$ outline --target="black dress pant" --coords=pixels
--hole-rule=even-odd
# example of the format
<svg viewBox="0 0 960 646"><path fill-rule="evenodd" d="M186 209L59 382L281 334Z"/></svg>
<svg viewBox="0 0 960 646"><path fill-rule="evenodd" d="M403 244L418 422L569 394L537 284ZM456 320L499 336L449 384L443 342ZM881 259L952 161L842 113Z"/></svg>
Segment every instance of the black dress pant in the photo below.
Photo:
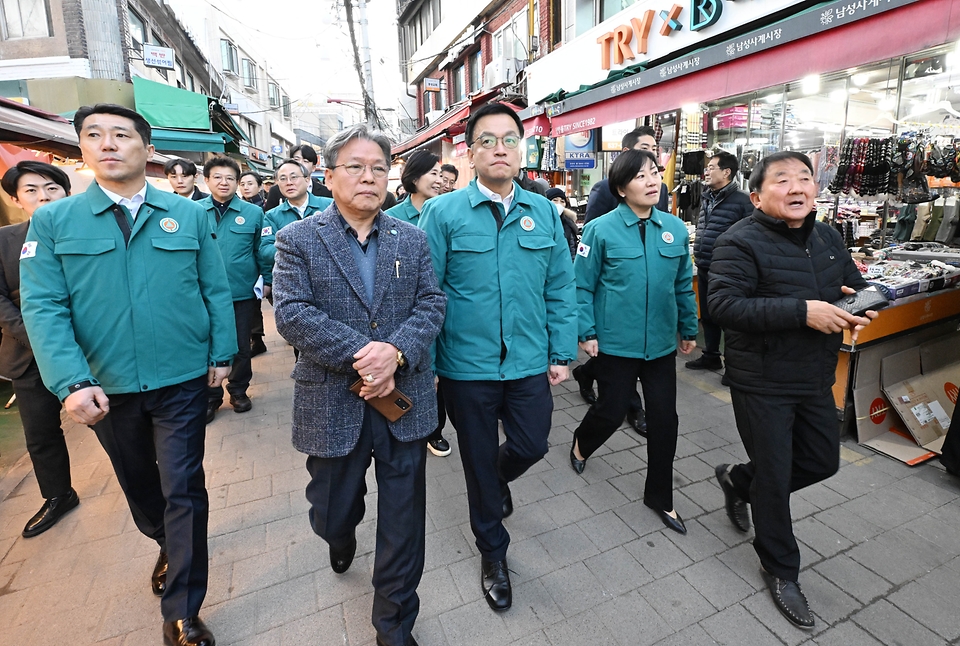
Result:
<svg viewBox="0 0 960 646"><path fill-rule="evenodd" d="M954 410L949 429L942 446L940 459L942 464L951 471L956 474L960 473L960 405L956 405Z"/></svg>
<svg viewBox="0 0 960 646"><path fill-rule="evenodd" d="M700 319L704 334L704 344L703 355L710 358L720 358L720 347L722 335L722 328L711 319L708 302L709 288L709 271L698 267L697 274L697 284Z"/></svg>
<svg viewBox="0 0 960 646"><path fill-rule="evenodd" d="M602 369L593 356L580 365L580 375L593 382L599 381L598 376ZM629 408L633 410L643 410L643 404L642 399L635 385L635 386L627 395L629 398Z"/></svg>
<svg viewBox="0 0 960 646"><path fill-rule="evenodd" d="M629 405L629 394L635 390L635 383L639 378L646 403L648 469L644 491L644 502L654 508L666 511L673 511L673 463L676 451L678 431L676 372L676 352L651 360L621 357L600 353L593 359L598 377L598 400L587 412L575 433L575 439L582 457L588 458L613 435L624 421Z"/></svg>
<svg viewBox="0 0 960 646"><path fill-rule="evenodd" d="M70 460L61 424L61 404L57 396L50 392L44 385L36 362L32 361L26 371L12 382L26 441L26 447L31 458L41 494L46 499L65 495L71 488Z"/></svg>
<svg viewBox="0 0 960 646"><path fill-rule="evenodd" d="M168 571L165 591L161 600L161 612L165 622L198 615L206 592L208 573L207 527L208 519L208 500L202 464L204 453L207 377L205 375L189 381L147 392L109 395L110 411L105 418L92 427L110 459L138 529L145 535L155 540L168 556Z"/></svg>
<svg viewBox="0 0 960 646"><path fill-rule="evenodd" d="M251 341L255 337L262 337L265 335L262 308L262 299L255 299L256 302L253 310L251 322Z"/></svg>
<svg viewBox="0 0 960 646"><path fill-rule="evenodd" d="M471 525L479 551L486 560L496 561L505 559L510 537L503 524L501 483L509 483L523 474L547 453L553 403L547 373L515 380L503 381L461 381L440 377L448 414L457 434L467 490ZM498 420L502 420L506 441L501 445L499 439Z"/></svg>
<svg viewBox="0 0 960 646"><path fill-rule="evenodd" d="M839 469L839 426L834 398L830 389L821 395L805 396L779 396L749 393L731 387L732 403L738 429L750 462L733 466L730 477L739 496L750 503L755 531L754 547L765 570L776 577L797 582L800 568L800 552L793 533L790 509L790 493L831 477Z"/></svg>
<svg viewBox="0 0 960 646"><path fill-rule="evenodd" d="M366 404L362 428L357 444L348 455L336 458L307 457L306 463L311 479L306 488L306 497L311 506L309 517L313 531L335 548L342 548L353 536L364 515L364 497L367 492L365 474L373 456L378 487L376 546L372 581L374 588L372 622L382 643L388 646L405 646L408 642L419 611L420 602L416 591L423 572L425 553L425 464L426 448L424 440L401 442L390 433L386 418Z"/></svg>
<svg viewBox="0 0 960 646"><path fill-rule="evenodd" d="M253 316L259 307L260 301L255 298L233 302L234 309L238 351L233 360L230 374L225 382L227 392L233 397L246 395L252 376L251 349L250 339ZM223 402L223 386L214 388L208 388L208 399L212 402Z"/></svg>
<svg viewBox="0 0 960 646"><path fill-rule="evenodd" d="M432 434L428 436L427 441L436 441L442 439L442 432L446 424L447 417L442 387L438 382L436 392L438 420L438 425Z"/></svg>

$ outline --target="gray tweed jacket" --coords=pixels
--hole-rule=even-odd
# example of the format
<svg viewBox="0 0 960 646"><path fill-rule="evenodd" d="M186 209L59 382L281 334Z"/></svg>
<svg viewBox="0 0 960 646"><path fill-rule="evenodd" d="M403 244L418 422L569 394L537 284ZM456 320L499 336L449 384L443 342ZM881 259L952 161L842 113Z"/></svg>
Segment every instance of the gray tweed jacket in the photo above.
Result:
<svg viewBox="0 0 960 646"><path fill-rule="evenodd" d="M436 428L437 416L431 349L443 323L447 297L438 287L425 234L416 227L380 212L379 216L378 254L373 303L366 302L364 287L334 203L323 212L288 225L277 233L273 288L277 329L284 338L301 351L291 377L295 380L292 436L295 449L318 457L342 457L355 447L361 430L365 402L348 389L360 376L351 367L355 354L371 340L389 342L404 352L409 365L395 374L396 387L413 400L413 408L396 422L389 424L392 434L400 441L422 440Z"/></svg>

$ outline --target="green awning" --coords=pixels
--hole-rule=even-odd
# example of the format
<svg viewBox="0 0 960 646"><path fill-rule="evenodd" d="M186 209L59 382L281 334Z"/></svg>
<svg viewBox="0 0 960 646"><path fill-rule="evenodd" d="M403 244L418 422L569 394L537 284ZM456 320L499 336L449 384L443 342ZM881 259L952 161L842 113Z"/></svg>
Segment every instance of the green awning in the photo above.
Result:
<svg viewBox="0 0 960 646"><path fill-rule="evenodd" d="M158 152L173 152L177 151L200 152L225 152L225 143L229 143L233 139L223 133L199 132L193 131L152 128L152 142Z"/></svg>
<svg viewBox="0 0 960 646"><path fill-rule="evenodd" d="M136 109L153 127L203 130L210 131L211 127L207 96L134 76L133 83Z"/></svg>
<svg viewBox="0 0 960 646"><path fill-rule="evenodd" d="M249 165L252 170L254 170L264 178L273 177L274 173L274 170L270 169L265 165L250 159L245 159L244 162Z"/></svg>
<svg viewBox="0 0 960 646"><path fill-rule="evenodd" d="M250 139L242 128L215 98L208 96L209 104L209 108L212 119L213 130L226 133L239 142L244 141L250 142Z"/></svg>

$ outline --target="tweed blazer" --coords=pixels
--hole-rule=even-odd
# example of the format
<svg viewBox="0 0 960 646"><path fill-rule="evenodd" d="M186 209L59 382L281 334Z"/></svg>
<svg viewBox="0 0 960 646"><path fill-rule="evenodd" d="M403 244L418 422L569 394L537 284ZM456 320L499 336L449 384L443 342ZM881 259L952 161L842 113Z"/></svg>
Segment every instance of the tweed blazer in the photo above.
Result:
<svg viewBox="0 0 960 646"><path fill-rule="evenodd" d="M371 341L389 342L404 352L409 364L395 373L396 387L413 400L413 408L396 422L388 424L391 432L400 442L424 439L438 425L431 347L443 324L447 297L438 285L425 234L414 226L379 212L378 253L373 302L367 302L363 284L335 203L326 210L285 227L277 233L273 289L277 330L301 353L291 376L295 381L292 425L293 446L301 452L320 457L342 457L354 449L360 434L365 402L348 389L360 376L352 367L354 354Z"/></svg>

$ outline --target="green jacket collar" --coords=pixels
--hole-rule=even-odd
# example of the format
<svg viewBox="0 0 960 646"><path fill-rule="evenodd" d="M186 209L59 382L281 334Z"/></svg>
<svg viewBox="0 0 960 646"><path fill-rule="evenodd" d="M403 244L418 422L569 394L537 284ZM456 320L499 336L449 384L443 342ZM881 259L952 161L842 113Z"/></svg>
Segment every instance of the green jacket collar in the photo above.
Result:
<svg viewBox="0 0 960 646"><path fill-rule="evenodd" d="M97 182L92 182L85 193L88 200L93 214L100 215L111 210L115 203L104 192ZM165 200L166 193L156 188L147 181L144 203L151 206L156 209L167 210L167 204Z"/></svg>
<svg viewBox="0 0 960 646"><path fill-rule="evenodd" d="M477 180L475 177L465 189L471 206L475 208L480 204L492 201L482 194L477 186ZM533 202L531 193L522 189L518 183L514 180L514 194L513 203L518 203L530 206Z"/></svg>
<svg viewBox="0 0 960 646"><path fill-rule="evenodd" d="M616 207L615 212L621 219L625 226L639 226L639 219L626 203L622 202ZM663 213L654 207L651 210L650 221L659 227L663 227Z"/></svg>

